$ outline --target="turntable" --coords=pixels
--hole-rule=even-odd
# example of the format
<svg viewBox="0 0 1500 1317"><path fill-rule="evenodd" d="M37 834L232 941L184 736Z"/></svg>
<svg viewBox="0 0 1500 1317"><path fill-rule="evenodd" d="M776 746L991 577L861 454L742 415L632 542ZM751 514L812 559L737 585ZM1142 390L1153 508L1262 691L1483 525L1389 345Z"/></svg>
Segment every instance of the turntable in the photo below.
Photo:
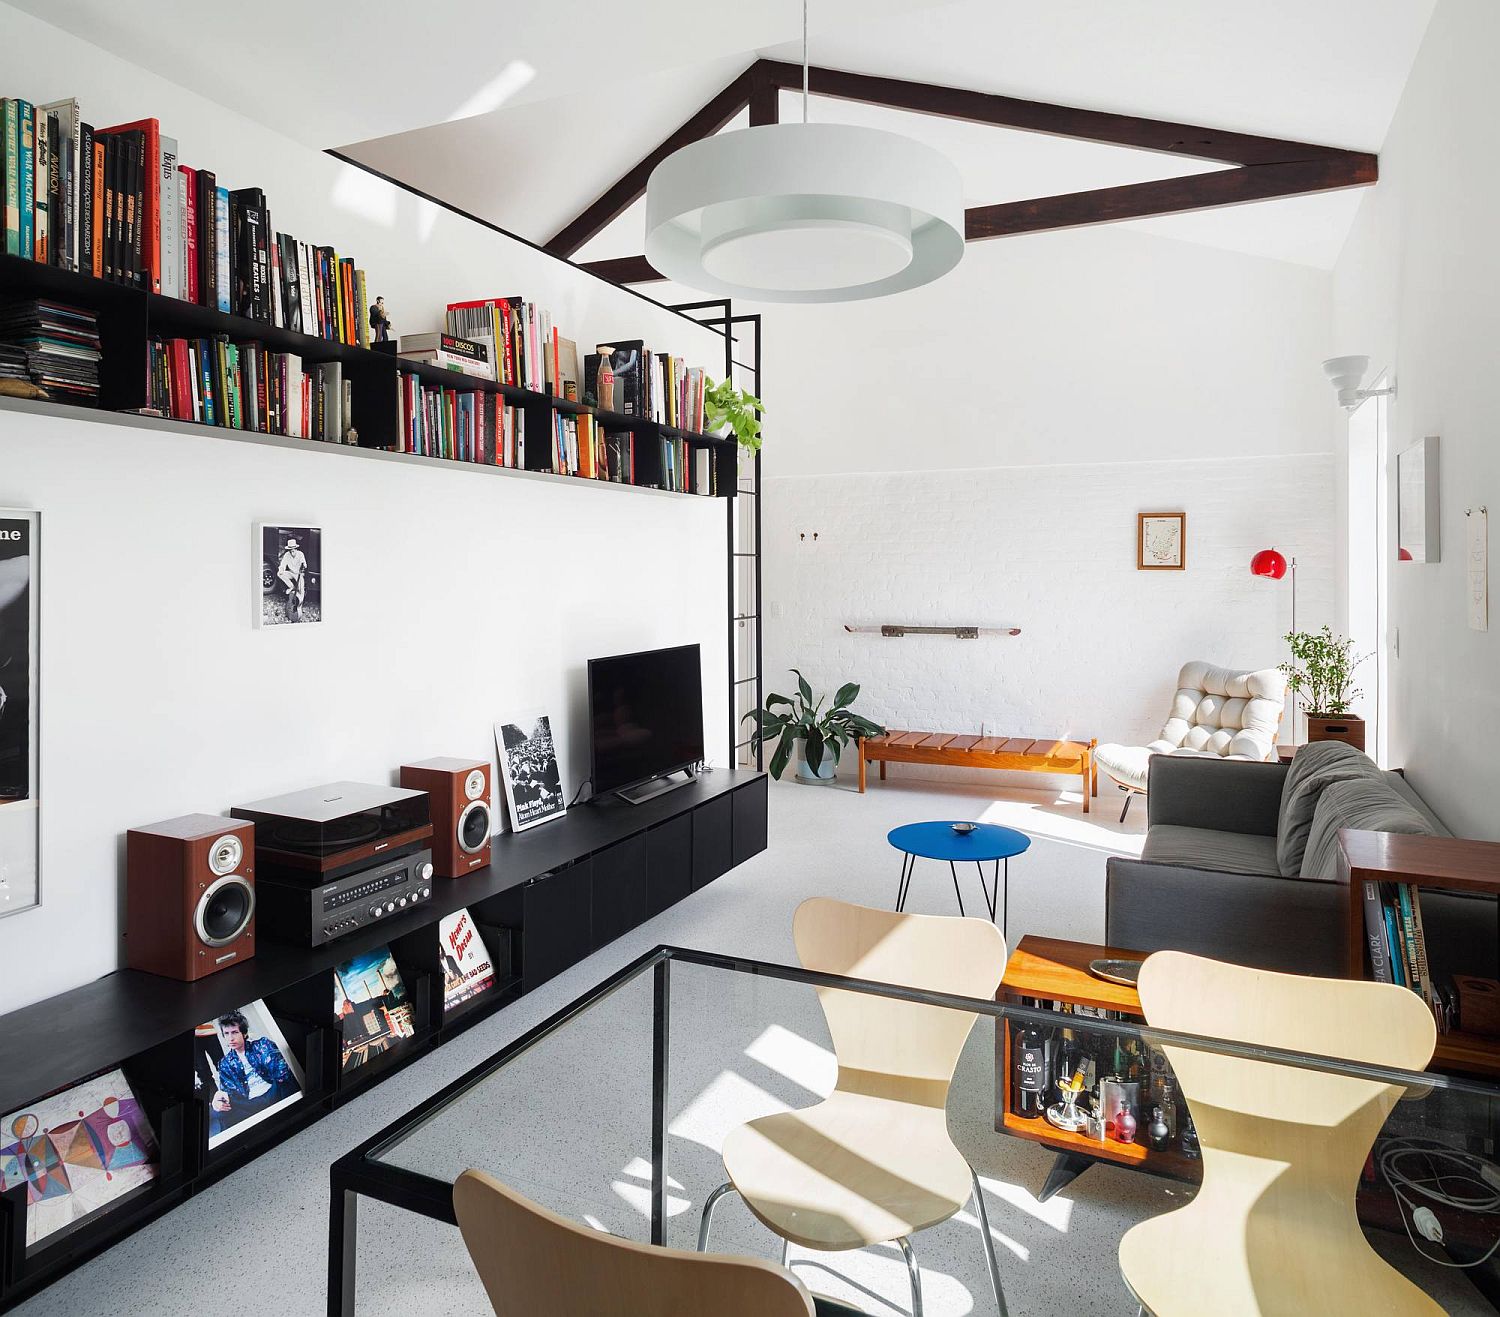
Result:
<svg viewBox="0 0 1500 1317"><path fill-rule="evenodd" d="M339 781L234 808L230 815L255 822L259 927L270 937L315 947L370 924L385 921L430 898L433 869L428 843L432 835L428 794L420 790Z"/></svg>

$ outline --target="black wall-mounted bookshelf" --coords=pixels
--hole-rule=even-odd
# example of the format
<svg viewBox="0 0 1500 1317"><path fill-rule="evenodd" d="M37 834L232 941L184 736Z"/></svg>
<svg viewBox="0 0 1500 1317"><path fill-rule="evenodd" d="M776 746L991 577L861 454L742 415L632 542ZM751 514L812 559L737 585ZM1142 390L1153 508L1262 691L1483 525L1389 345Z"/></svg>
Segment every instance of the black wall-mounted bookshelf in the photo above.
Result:
<svg viewBox="0 0 1500 1317"><path fill-rule="evenodd" d="M122 1068L151 1120L160 1148L159 1177L147 1189L61 1239L26 1253L24 1184L0 1194L0 1312L4 1312L126 1236L644 922L766 848L768 784L765 774L746 770L716 770L637 807L584 806L541 828L495 837L490 865L461 878L434 882L432 901L327 945L310 949L260 939L255 958L191 984L126 969L0 1017L0 1114L7 1114L102 1071ZM305 1099L232 1141L209 1151L205 1107L192 1093L192 1037L195 1026L260 998L265 1000L301 1062L307 1081ZM417 1035L402 1048L341 1074L341 1032L334 1012L332 968L353 956L388 944L415 1004ZM445 1015L437 927L441 918L467 908L496 966L497 982L491 990Z"/></svg>
<svg viewBox="0 0 1500 1317"><path fill-rule="evenodd" d="M258 342L271 351L296 354L307 364L337 361L351 386L354 424L361 448L400 453L399 377L415 374L427 385L486 394L500 394L524 412L527 437L526 471L551 477L553 415L592 414L607 433L626 431L636 437L636 484L618 487L661 490L661 439L683 439L691 451L707 450L714 456L716 496L733 499L738 484L738 451L735 439L689 432L644 418L621 414L499 382L469 376L433 365L286 329L193 303L41 264L22 257L0 254L0 297L47 297L97 315L102 352L99 405L96 410L63 403L48 404L60 412L136 413L148 404L147 379L148 345L150 338L197 338L225 336L233 343ZM171 426L185 425L223 438L258 433L163 417L151 417ZM402 453L416 461L466 469L503 469L472 462ZM312 439L293 439L290 444L326 450L343 446ZM582 477L557 475L556 479L577 483ZM674 491L679 497L704 497Z"/></svg>

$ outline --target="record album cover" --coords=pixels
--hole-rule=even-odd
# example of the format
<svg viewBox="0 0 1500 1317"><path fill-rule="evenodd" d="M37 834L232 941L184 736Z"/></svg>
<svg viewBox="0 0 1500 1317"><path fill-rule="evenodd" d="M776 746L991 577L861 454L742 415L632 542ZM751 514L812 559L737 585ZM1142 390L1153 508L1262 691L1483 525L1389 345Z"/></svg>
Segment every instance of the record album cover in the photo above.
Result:
<svg viewBox="0 0 1500 1317"><path fill-rule="evenodd" d="M215 1148L297 1102L304 1096L305 1081L300 1064L264 1001L258 1000L196 1026L194 1040L194 1090L208 1105L208 1148Z"/></svg>
<svg viewBox="0 0 1500 1317"><path fill-rule="evenodd" d="M517 832L565 815L566 807L549 717L541 711L532 711L495 724L497 752L512 828Z"/></svg>
<svg viewBox="0 0 1500 1317"><path fill-rule="evenodd" d="M439 924L439 945L444 977L444 1011L449 1011L491 989L495 982L494 968L488 951L468 911L464 909L443 918Z"/></svg>
<svg viewBox="0 0 1500 1317"><path fill-rule="evenodd" d="M158 1176L158 1147L152 1128L122 1071L116 1068L5 1116L0 1122L0 1190L26 1184L26 1245L28 1250L75 1231L149 1186Z"/></svg>
<svg viewBox="0 0 1500 1317"><path fill-rule="evenodd" d="M348 1072L377 1057L398 1049L415 1036L415 1015L412 1001L388 947L381 947L338 965L334 971L334 1004L342 1034L342 1070Z"/></svg>

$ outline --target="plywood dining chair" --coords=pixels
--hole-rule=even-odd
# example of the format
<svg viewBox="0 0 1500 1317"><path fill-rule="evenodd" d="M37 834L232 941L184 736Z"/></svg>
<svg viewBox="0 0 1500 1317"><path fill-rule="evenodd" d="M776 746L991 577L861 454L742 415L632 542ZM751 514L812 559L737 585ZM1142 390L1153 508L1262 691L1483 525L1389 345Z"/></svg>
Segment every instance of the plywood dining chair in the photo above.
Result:
<svg viewBox="0 0 1500 1317"><path fill-rule="evenodd" d="M1398 1085L1171 1046L1165 1050L1197 1128L1203 1159L1203 1184L1189 1205L1134 1226L1120 1242L1119 1259L1125 1280L1145 1310L1159 1316L1317 1313L1322 1317L1399 1317L1442 1313L1442 1308L1375 1253L1361 1232L1355 1209L1356 1189L1367 1155L1388 1114L1406 1090ZM1435 1045L1434 1019L1419 995L1394 985L1273 973L1169 951L1149 956L1140 973L1139 992L1147 1023L1164 1029L1416 1071L1427 1066Z"/></svg>
<svg viewBox="0 0 1500 1317"><path fill-rule="evenodd" d="M536 1204L482 1172L469 1169L454 1185L454 1205L462 1236L498 1317L710 1317L814 1317L815 1305L803 1284L786 1269L759 1259L712 1256L642 1244L579 1225ZM857 1315L854 1309L818 1306L817 1313Z"/></svg>
<svg viewBox="0 0 1500 1317"><path fill-rule="evenodd" d="M839 1251L897 1242L905 1255L912 1286L914 1317L922 1317L920 1275L909 1236L947 1220L973 1198L996 1302L1002 1317L1007 1311L979 1180L948 1134L945 1103L956 1064L976 1017L969 1013L840 989L817 989L839 1065L835 1091L815 1107L758 1118L730 1133L722 1153L728 1181L707 1198L700 1228L699 1251L707 1247L714 1206L732 1188L759 1220L782 1239L814 1250ZM793 918L798 959L811 970L990 1000L1004 971L1005 947L1001 932L987 920L912 915L817 898L803 902Z"/></svg>

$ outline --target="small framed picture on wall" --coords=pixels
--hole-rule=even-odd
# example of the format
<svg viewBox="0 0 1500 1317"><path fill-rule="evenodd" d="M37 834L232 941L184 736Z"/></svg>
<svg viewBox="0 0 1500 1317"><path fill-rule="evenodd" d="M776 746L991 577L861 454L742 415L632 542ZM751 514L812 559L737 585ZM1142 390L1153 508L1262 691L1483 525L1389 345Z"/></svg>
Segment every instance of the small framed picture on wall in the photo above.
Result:
<svg viewBox="0 0 1500 1317"><path fill-rule="evenodd" d="M256 529L257 569L259 588L256 592L255 623L262 627L318 623L323 620L323 545L321 527L261 524Z"/></svg>
<svg viewBox="0 0 1500 1317"><path fill-rule="evenodd" d="M1137 570L1185 570L1186 513L1181 512L1148 512L1138 514L1137 555Z"/></svg>

